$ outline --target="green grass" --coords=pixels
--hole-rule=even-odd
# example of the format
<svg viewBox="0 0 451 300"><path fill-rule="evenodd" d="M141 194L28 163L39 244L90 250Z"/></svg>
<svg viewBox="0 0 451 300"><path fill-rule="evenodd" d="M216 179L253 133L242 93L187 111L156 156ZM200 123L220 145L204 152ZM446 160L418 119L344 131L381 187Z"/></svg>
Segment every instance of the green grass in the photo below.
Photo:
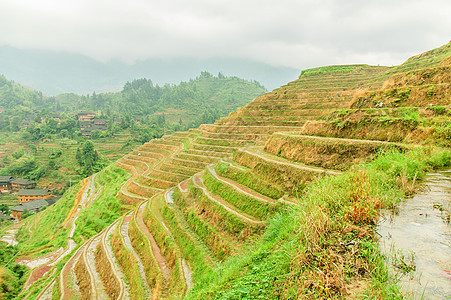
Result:
<svg viewBox="0 0 451 300"><path fill-rule="evenodd" d="M215 179L210 173L206 172L203 177L205 185L209 190L231 204L237 208L241 211L258 219L264 220L268 217L276 212L280 205L271 203L260 201L252 197L246 195L237 191L228 185Z"/></svg>
<svg viewBox="0 0 451 300"><path fill-rule="evenodd" d="M354 72L355 70L356 73L363 70L374 68L376 69L378 67L374 67L367 65L335 65L333 66L327 66L315 68L304 70L301 73L301 74L300 78L304 76L311 75L320 75L338 73L347 73Z"/></svg>
<svg viewBox="0 0 451 300"><path fill-rule="evenodd" d="M114 252L115 256L119 263L128 281L130 288L130 293L131 299L142 299L146 298L146 294L145 287L142 281L138 265L135 258L131 252L127 248L120 232L120 228L123 223L123 218L119 223L112 237L111 242L112 248Z"/></svg>
<svg viewBox="0 0 451 300"><path fill-rule="evenodd" d="M162 279L162 275L159 269L158 264L152 252L151 246L144 235L138 229L135 219L130 222L129 234L132 245L143 263L146 276L148 284L150 288L155 288L155 287L159 281L160 283Z"/></svg>
<svg viewBox="0 0 451 300"><path fill-rule="evenodd" d="M210 224L214 226L220 231L224 231L242 241L249 241L250 237L260 234L264 226L260 226L247 223L240 218L226 210L225 208L207 197L200 188L195 187L192 183L190 183L189 190L190 198L194 199L196 208L197 210L202 212L208 216L207 223L210 219ZM174 201L180 206L183 206L180 193L176 188L173 197Z"/></svg>
<svg viewBox="0 0 451 300"><path fill-rule="evenodd" d="M180 266L180 260L182 255L180 250L174 239L164 227L154 212L146 204L143 214L143 219L147 227L153 236L162 254L168 263L172 271L168 287L171 292L179 292L185 290L185 284ZM157 196L150 201L156 201L157 198L162 196ZM162 272L159 269L158 272Z"/></svg>
<svg viewBox="0 0 451 300"><path fill-rule="evenodd" d="M270 198L277 200L281 198L284 194L283 190L275 184L268 182L262 179L256 174L248 170L245 171L235 167L227 163L218 163L215 168L219 175L223 177L231 179L236 182L242 185L246 186L255 191Z"/></svg>
<svg viewBox="0 0 451 300"><path fill-rule="evenodd" d="M385 154L372 163L357 166L337 176L319 178L306 188L300 199L301 206L292 207L289 211L279 213L270 219L266 232L253 250L238 257L231 258L191 290L186 299L319 299L340 298L349 292L360 298L383 299L401 299L402 295L388 272L384 256L380 253L377 239L374 234L379 206L391 207L404 198L406 192L401 179L404 175L403 169L407 169L407 175L429 170L433 167L450 166L450 151L424 148L420 148L404 154L394 152ZM358 291L352 290L352 284L360 282L364 288ZM401 168L391 169L382 166L389 163L401 165ZM358 241L355 246L345 247L340 243ZM418 162L410 165L406 162L414 158Z"/></svg>
<svg viewBox="0 0 451 300"><path fill-rule="evenodd" d="M103 189L97 200L93 202L89 208L82 210L79 217L76 222L77 227L74 233L74 236L81 236L88 238L94 235L102 230L122 215L124 211L118 199L116 199L116 195L129 176L129 173L123 169L114 166L110 166L98 173L96 180L97 187L103 187Z"/></svg>
<svg viewBox="0 0 451 300"><path fill-rule="evenodd" d="M181 253L182 251L184 257L188 260L192 269L194 276L198 276L201 274L211 272L212 266L207 260L208 255L202 247L193 239L196 237L190 235L186 230L184 226L180 222L174 210L165 205L163 205L161 213L165 220L170 227L175 240L180 247Z"/></svg>

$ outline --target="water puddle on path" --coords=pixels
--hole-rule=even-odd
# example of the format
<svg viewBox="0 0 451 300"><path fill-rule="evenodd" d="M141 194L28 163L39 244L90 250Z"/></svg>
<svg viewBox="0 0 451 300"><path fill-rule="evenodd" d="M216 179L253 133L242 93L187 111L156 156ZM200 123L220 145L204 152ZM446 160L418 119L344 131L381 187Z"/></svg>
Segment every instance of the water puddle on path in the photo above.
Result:
<svg viewBox="0 0 451 300"><path fill-rule="evenodd" d="M449 210L451 203L451 169L428 174L423 181L426 187L423 191L399 204L398 213L384 211L378 227L378 232L382 236L380 241L382 250L390 259L390 265L396 264L402 268L393 268L400 280L400 284L408 299L447 299L451 299L451 226L449 222ZM402 275L401 269L406 270L415 266L415 271Z"/></svg>

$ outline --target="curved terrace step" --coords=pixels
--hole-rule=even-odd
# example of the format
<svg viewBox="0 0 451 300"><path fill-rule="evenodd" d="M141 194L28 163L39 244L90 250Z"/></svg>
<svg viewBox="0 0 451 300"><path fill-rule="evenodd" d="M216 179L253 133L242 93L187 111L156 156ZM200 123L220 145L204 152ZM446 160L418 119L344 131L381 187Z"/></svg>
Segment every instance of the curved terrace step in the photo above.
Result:
<svg viewBox="0 0 451 300"><path fill-rule="evenodd" d="M176 205L171 205L171 204L166 206L170 209L173 210L177 220L176 221L179 226L183 229L189 238L196 247L202 250L203 257L212 264L218 263L215 257L211 252L210 249L205 245L200 237L194 232L192 230L189 226L183 215L179 210ZM163 200L165 204L164 199L160 199L156 198L155 201L151 202L152 206L150 207L160 221L167 232L172 236L174 236L170 227L170 225L165 223L162 215L159 210L158 206L163 205Z"/></svg>
<svg viewBox="0 0 451 300"><path fill-rule="evenodd" d="M132 245L129 234L128 234L130 222L132 218L132 213L130 213L123 217L123 221L121 226L120 229L121 236L123 240L123 243L127 249L127 250L131 252L135 260L134 263L138 264L139 272L141 277L141 281L145 290L144 292L146 293L146 298L151 298L151 288L149 287L147 278L145 273L145 269L143 264L139 256L136 252Z"/></svg>
<svg viewBox="0 0 451 300"><path fill-rule="evenodd" d="M256 224L262 224L263 222L257 219L242 212L238 212L240 211L232 205L226 201L210 193L206 187L204 185L200 174L195 174L197 175L194 175L192 180L195 186L201 189L208 198L216 203L220 205L226 210L231 213L235 215L241 219L249 223Z"/></svg>
<svg viewBox="0 0 451 300"><path fill-rule="evenodd" d="M227 178L222 177L217 174L215 168L214 170L214 165L209 165L207 168L208 172L213 175L215 179L224 183L228 185L239 192L262 202L274 203L278 202L275 200L260 194L258 192L254 191L251 189L233 181Z"/></svg>
<svg viewBox="0 0 451 300"><path fill-rule="evenodd" d="M116 279L119 284L119 291L117 299L126 299L130 298L129 293L129 286L125 284L125 276L121 270L116 258L115 257L114 252L110 243L111 236L118 225L118 220L117 220L105 230L101 237L100 245L103 249L110 266L112 273Z"/></svg>
<svg viewBox="0 0 451 300"><path fill-rule="evenodd" d="M276 156L270 154L263 151L262 152L262 148L252 147L245 149L241 149L238 151L246 153L259 158L271 163L281 165L289 166L298 169L320 174L337 175L342 172L331 170L310 166L304 164L298 163Z"/></svg>
<svg viewBox="0 0 451 300"><path fill-rule="evenodd" d="M82 259L79 263L83 263L86 269L89 276L89 286L88 297L89 295L93 298L100 299L109 299L106 289L103 284L103 282L100 275L97 271L95 265L95 253L97 246L100 242L102 233L97 235L89 240L86 244L86 246L82 254Z"/></svg>
<svg viewBox="0 0 451 300"><path fill-rule="evenodd" d="M84 243L86 244L82 245L63 267L61 271L59 276L60 290L61 295L60 299L67 299L80 298L81 296L80 289L77 283L77 280L74 268L76 264L85 251L86 246L87 247L88 243Z"/></svg>
<svg viewBox="0 0 451 300"><path fill-rule="evenodd" d="M308 183L314 180L315 177L329 175L336 175L341 173L338 171L334 171L316 167L309 166L301 163L291 161L287 159L263 152L261 147L251 147L237 150L234 156L234 161L244 166L249 168L267 182L273 182L282 188L291 195L295 195L305 188Z"/></svg>
<svg viewBox="0 0 451 300"><path fill-rule="evenodd" d="M402 150L407 149L404 145L382 141L351 139L302 135L298 133L274 133L268 140L264 148L265 152L280 156L295 161L324 168L331 169L345 170L354 164L362 162L372 157L376 156L383 150L394 148Z"/></svg>
<svg viewBox="0 0 451 300"><path fill-rule="evenodd" d="M299 126L276 126L272 125L262 126L251 126L235 125L231 125L215 123L216 124L204 124L200 126L200 129L211 132L230 133L248 133L271 134L280 131L294 131L299 130Z"/></svg>
<svg viewBox="0 0 451 300"><path fill-rule="evenodd" d="M156 242L155 238L153 236L146 225L143 220L143 212L148 202L144 202L139 206L137 215L136 220L139 230L146 236L149 242L152 249L153 254L158 263L160 269L164 277L165 278L169 278L170 274L171 274L171 270L167 261L162 254L160 249Z"/></svg>

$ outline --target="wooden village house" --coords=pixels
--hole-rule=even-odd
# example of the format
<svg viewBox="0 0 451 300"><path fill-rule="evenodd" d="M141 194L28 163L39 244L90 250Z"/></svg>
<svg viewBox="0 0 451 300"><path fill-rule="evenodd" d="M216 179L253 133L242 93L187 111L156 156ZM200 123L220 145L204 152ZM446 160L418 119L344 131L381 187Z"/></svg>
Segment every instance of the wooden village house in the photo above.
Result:
<svg viewBox="0 0 451 300"><path fill-rule="evenodd" d="M94 112L84 111L80 111L76 116L78 121L89 121L93 120L96 114Z"/></svg>
<svg viewBox="0 0 451 300"><path fill-rule="evenodd" d="M21 221L19 220L23 220L22 214L24 211L28 211L32 213L36 213L40 211L41 211L44 206L48 206L49 204L46 200L42 199L39 199L23 203L14 207L10 208L11 212L11 216L16 220Z"/></svg>
<svg viewBox="0 0 451 300"><path fill-rule="evenodd" d="M1 193L8 192L11 190L11 181L16 178L12 177L14 176L0 176L0 191Z"/></svg>
<svg viewBox="0 0 451 300"><path fill-rule="evenodd" d="M28 202L39 199L48 199L52 196L52 192L48 189L22 189L18 191L16 195L17 195L19 202L19 203L23 203Z"/></svg>
<svg viewBox="0 0 451 300"><path fill-rule="evenodd" d="M15 178L10 181L11 183L11 190L16 193L17 191L18 193L20 189L34 189L36 186L36 181L25 179L19 178Z"/></svg>
<svg viewBox="0 0 451 300"><path fill-rule="evenodd" d="M28 211L31 213L36 213L42 210L45 206L49 206L53 204L58 201L61 197L51 197L47 199L39 199L28 202L25 202L18 205L10 208L11 212L11 217L16 220L21 221L19 220L23 220L23 216L22 215L24 211Z"/></svg>

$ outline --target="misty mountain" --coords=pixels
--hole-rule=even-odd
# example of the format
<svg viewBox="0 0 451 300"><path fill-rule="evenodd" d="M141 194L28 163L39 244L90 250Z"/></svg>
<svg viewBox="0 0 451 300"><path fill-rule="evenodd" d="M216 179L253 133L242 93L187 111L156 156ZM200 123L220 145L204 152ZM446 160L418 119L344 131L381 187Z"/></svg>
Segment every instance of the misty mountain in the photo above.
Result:
<svg viewBox="0 0 451 300"><path fill-rule="evenodd" d="M23 85L39 90L50 96L62 93L72 92L79 94L88 94L94 91L99 92L119 91L127 81L139 78L149 78L156 84L162 85L166 83L177 84L181 81L185 81L195 77L202 71L207 71L214 74L222 73L226 76L237 76L245 79L258 81L269 90L276 88L294 79L299 75L300 71L294 68L276 67L266 64L249 60L221 58L203 59L182 58L172 59L148 59L129 65L119 61L114 61L103 63L83 55L70 53L39 50L22 50L7 46L0 46L0 74Z"/></svg>

